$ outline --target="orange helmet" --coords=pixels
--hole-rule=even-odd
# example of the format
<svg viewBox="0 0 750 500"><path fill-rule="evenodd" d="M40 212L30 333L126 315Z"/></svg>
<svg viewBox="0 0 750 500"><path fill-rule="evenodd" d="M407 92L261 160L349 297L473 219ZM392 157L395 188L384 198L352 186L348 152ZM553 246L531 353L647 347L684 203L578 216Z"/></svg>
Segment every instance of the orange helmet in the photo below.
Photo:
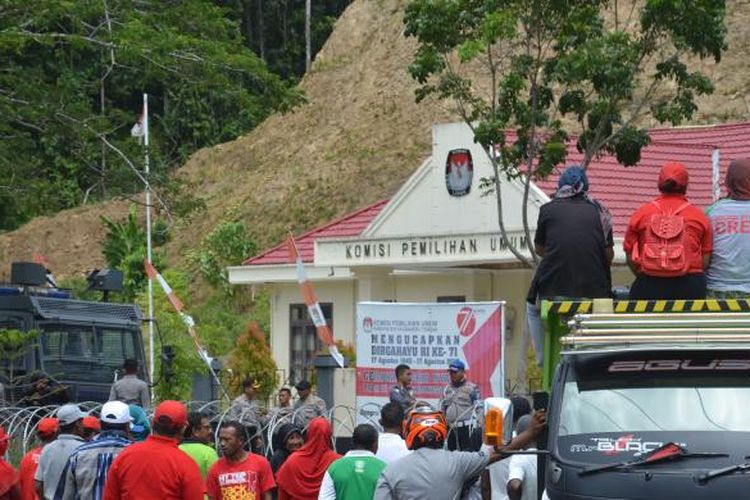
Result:
<svg viewBox="0 0 750 500"><path fill-rule="evenodd" d="M447 424L444 415L439 411L434 410L431 407L419 406L409 412L403 423L403 434L405 437L406 444L409 449L417 449L428 444L442 444L445 440L447 436Z"/></svg>

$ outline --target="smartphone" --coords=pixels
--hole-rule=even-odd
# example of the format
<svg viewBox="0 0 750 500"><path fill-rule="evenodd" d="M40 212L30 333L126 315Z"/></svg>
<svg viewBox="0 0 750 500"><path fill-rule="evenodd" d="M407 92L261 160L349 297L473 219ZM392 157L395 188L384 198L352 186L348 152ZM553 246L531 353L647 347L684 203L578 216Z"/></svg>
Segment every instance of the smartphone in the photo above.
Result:
<svg viewBox="0 0 750 500"><path fill-rule="evenodd" d="M540 391L532 393L533 408L535 411L542 410L547 410L549 402L549 393L544 391Z"/></svg>

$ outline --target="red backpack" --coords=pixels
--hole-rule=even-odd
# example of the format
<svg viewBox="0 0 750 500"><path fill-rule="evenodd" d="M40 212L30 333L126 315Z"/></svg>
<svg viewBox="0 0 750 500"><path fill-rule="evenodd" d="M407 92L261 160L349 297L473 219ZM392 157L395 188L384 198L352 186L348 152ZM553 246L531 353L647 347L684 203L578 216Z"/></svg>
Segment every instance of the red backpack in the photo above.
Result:
<svg viewBox="0 0 750 500"><path fill-rule="evenodd" d="M690 203L685 202L672 212L664 210L657 202L653 201L660 211L652 215L647 226L639 258L633 259L640 263L641 272L646 275L658 277L676 277L686 275L690 267L690 263L687 256L687 247L685 221L680 214Z"/></svg>

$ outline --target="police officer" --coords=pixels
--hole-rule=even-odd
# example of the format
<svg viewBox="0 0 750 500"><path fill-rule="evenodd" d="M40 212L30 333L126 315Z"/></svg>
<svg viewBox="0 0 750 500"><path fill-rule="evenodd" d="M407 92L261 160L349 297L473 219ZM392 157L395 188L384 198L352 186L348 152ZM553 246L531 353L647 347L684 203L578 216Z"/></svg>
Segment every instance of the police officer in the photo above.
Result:
<svg viewBox="0 0 750 500"><path fill-rule="evenodd" d="M410 367L405 364L399 364L395 369L397 384L391 389L390 396L390 402L398 404L405 413L415 402L415 398L413 388L411 387L412 373Z"/></svg>
<svg viewBox="0 0 750 500"><path fill-rule="evenodd" d="M448 440L448 449L452 451L456 450L467 451L477 451L481 445L481 432L476 426L476 421L474 417L474 409L480 398L479 388L475 384L467 380L465 372L466 366L462 360L456 359L450 363L449 368L450 383L445 387L440 403L440 407L446 418L449 427Z"/></svg>

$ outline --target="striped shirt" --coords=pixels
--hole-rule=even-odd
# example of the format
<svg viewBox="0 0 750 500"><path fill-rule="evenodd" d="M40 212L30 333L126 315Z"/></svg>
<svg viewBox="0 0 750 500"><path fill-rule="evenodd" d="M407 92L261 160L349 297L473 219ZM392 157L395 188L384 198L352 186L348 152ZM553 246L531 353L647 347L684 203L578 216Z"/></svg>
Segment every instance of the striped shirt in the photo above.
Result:
<svg viewBox="0 0 750 500"><path fill-rule="evenodd" d="M70 457L55 494L55 500L101 500L104 493L105 483L109 469L116 456L132 443L124 437L124 433L115 431L103 431L96 439L79 447Z"/></svg>

